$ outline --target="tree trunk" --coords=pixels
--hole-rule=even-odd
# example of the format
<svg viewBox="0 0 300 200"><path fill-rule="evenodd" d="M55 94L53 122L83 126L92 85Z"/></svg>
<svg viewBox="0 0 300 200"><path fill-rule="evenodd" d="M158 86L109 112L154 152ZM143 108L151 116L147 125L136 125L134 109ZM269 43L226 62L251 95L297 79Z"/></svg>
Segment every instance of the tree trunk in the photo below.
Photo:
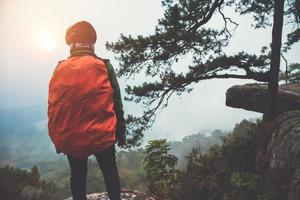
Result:
<svg viewBox="0 0 300 200"><path fill-rule="evenodd" d="M278 79L280 64L281 45L282 41L283 18L284 6L284 0L275 0L274 3L273 29L272 31L271 58L271 65L269 75L268 93L267 96L267 107L264 113L264 121L266 122L270 122L274 120L276 116L276 111L278 95Z"/></svg>

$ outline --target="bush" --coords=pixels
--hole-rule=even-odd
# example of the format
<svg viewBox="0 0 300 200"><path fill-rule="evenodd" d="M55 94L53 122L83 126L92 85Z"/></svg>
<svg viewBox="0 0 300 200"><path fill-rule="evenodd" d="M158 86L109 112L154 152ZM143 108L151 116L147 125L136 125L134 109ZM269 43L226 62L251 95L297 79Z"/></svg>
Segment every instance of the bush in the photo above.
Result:
<svg viewBox="0 0 300 200"><path fill-rule="evenodd" d="M37 167L33 167L30 172L28 171L13 167L9 166L4 166L6 167L0 168L0 199L13 200L28 200L28 199L32 200L45 199L50 200L55 199L54 193L55 187L53 183L48 183L44 180L40 180L40 175Z"/></svg>
<svg viewBox="0 0 300 200"><path fill-rule="evenodd" d="M175 166L178 160L176 156L168 154L168 152L170 149L169 145L166 142L166 140L151 140L146 147L145 152L146 155L144 159L146 177L149 183L148 187L151 194L158 195L158 196L167 198L169 196L169 192L176 178L176 173Z"/></svg>
<svg viewBox="0 0 300 200"><path fill-rule="evenodd" d="M265 187L262 176L256 172L256 155L260 139L258 125L245 120L236 126L233 132L222 138L222 146L216 145L210 148L208 152L204 154L198 149L194 149L187 157L187 166L185 170L180 173L176 182L175 190L172 193L172 200L195 200L199 199L208 200L230 200L228 199L242 200L265 199Z"/></svg>

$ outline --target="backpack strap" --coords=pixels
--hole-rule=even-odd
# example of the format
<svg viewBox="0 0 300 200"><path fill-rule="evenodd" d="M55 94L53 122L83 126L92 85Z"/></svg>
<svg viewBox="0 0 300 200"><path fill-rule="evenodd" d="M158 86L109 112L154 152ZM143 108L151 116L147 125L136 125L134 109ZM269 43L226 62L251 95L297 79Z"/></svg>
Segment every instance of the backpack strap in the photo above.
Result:
<svg viewBox="0 0 300 200"><path fill-rule="evenodd" d="M126 145L126 123L124 117L124 113L123 106L120 89L118 82L116 73L109 59L104 59L99 57L97 58L101 60L104 62L108 72L108 77L113 89L114 93L113 99L114 101L114 108L117 119L117 125L116 136L118 141L122 146L125 145Z"/></svg>

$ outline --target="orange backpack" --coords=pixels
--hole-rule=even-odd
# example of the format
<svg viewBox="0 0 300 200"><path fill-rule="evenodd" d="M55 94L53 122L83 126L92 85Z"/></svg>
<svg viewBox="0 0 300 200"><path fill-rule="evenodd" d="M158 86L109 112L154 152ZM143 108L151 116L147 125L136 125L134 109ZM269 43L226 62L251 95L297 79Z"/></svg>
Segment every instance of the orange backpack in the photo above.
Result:
<svg viewBox="0 0 300 200"><path fill-rule="evenodd" d="M78 56L72 57L60 63L55 70L49 84L48 109L48 123L49 135L55 146L58 151L72 156L76 158L84 158L90 155L104 150L114 144L116 139L115 135L117 118L114 111L113 94L113 90L108 77L108 72L106 67L104 61L93 56Z"/></svg>

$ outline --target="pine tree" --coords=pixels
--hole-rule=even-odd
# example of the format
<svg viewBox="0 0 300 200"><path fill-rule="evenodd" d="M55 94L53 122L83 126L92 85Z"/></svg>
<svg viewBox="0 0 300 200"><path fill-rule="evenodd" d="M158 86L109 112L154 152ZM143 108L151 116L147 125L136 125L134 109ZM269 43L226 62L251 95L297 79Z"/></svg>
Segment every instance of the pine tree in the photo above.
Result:
<svg viewBox="0 0 300 200"><path fill-rule="evenodd" d="M146 177L149 183L149 192L158 196L168 198L169 192L176 177L176 173L175 166L178 160L179 159L175 156L167 153L170 149L169 145L166 142L166 140L151 140L146 147L145 152L146 155L144 159Z"/></svg>
<svg viewBox="0 0 300 200"><path fill-rule="evenodd" d="M250 79L269 83L267 108L264 115L265 121L272 121L276 116L275 111L278 87L278 78L282 48L281 42L283 26L296 25L294 29L287 36L287 41L283 46L286 53L300 38L299 0L214 0L210 1L186 0L163 0L162 4L165 9L164 17L158 21L154 34L147 36L140 35L136 37L121 35L119 41L112 43L107 43L107 48L117 54L121 67L117 74L128 78L142 74L148 77L152 77L155 81L133 86L126 86L126 99L138 103L142 103L146 106L143 115L138 117L130 115L127 120L129 133L132 137L129 144L138 144L142 137L145 130L151 127L155 119L157 111L166 107L170 98L175 94L179 95L185 92L191 92L193 84L203 80L218 78L229 78ZM253 15L253 28L259 29L273 26L271 49L263 46L261 53L256 55L245 52L240 52L235 55L226 55L223 50L233 36L231 29L237 28L238 24L226 16L225 7L234 7L236 12L242 15L249 14ZM184 56L192 56L193 60L187 73L176 73L171 67ZM221 29L214 29L207 26L214 15L220 15L223 19L225 26ZM237 74L236 70L245 72Z"/></svg>

